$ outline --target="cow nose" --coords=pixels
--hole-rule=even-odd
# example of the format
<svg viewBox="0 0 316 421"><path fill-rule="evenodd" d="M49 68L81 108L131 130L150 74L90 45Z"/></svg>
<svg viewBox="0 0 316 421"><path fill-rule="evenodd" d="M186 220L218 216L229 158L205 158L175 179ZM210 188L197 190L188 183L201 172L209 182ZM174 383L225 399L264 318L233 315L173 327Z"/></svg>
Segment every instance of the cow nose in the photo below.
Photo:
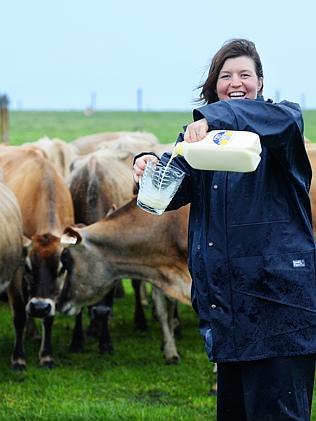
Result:
<svg viewBox="0 0 316 421"><path fill-rule="evenodd" d="M102 320L106 317L110 316L111 314L111 309L109 306L101 305L96 305L91 308L91 318L94 320Z"/></svg>
<svg viewBox="0 0 316 421"><path fill-rule="evenodd" d="M35 302L30 302L29 309L29 315L32 317L44 318L48 316L51 310L51 304L47 302L43 301L37 301Z"/></svg>

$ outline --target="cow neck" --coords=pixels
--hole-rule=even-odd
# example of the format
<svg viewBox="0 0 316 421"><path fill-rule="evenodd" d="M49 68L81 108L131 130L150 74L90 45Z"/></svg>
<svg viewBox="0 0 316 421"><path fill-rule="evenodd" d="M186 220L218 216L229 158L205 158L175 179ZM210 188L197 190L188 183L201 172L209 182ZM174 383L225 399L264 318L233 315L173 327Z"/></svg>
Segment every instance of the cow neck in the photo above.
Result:
<svg viewBox="0 0 316 421"><path fill-rule="evenodd" d="M172 232L172 215L166 214L159 216L150 214L143 211L136 206L135 200L132 200L102 220L83 229L85 239L103 249L106 256L112 255L116 261L120 260L124 263L132 263L133 261L137 264L141 263L150 266L154 266L160 263L161 255L165 264L174 264L174 259L186 259L182 252L178 249L178 245L174 243Z"/></svg>

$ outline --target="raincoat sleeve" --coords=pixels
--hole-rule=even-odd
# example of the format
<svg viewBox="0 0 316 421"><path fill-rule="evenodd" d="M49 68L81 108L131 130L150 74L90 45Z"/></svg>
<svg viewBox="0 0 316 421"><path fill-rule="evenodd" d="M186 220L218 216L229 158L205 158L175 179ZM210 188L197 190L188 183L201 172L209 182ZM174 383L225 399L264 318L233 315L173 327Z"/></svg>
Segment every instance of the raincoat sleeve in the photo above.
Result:
<svg viewBox="0 0 316 421"><path fill-rule="evenodd" d="M268 148L275 157L285 169L295 168L299 172L306 174L306 170L309 166L307 155L305 151L303 132L303 119L299 105L288 101L283 101L280 103L273 103L262 100L236 100L220 101L206 105L193 111L194 120L198 120L205 117L209 126L209 130L215 129L238 130L243 130L257 133L260 137L262 146Z"/></svg>

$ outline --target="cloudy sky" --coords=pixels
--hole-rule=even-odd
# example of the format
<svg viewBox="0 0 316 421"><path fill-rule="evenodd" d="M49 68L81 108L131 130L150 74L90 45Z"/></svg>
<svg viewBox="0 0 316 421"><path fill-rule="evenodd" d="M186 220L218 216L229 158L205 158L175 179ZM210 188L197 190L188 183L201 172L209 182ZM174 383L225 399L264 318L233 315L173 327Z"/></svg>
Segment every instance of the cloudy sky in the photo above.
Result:
<svg viewBox="0 0 316 421"><path fill-rule="evenodd" d="M292 2L285 0L270 0L259 2L251 0L235 1L189 0L27 0L0 0L0 93L9 95L12 109L44 109L79 110L93 104L100 110L135 110L140 102L144 110L190 110L194 107L193 101L198 95L196 88L204 79L212 56L226 40L237 37L248 38L255 42L263 63L265 78L265 96L275 100L286 99L298 102L305 108L316 108L316 0L304 0Z"/></svg>

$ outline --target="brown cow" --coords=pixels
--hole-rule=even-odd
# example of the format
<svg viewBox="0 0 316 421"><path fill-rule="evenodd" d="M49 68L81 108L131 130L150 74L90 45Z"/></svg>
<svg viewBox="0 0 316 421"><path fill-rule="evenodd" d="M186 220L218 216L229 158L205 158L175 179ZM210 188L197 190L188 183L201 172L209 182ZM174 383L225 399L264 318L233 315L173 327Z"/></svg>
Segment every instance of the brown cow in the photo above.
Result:
<svg viewBox="0 0 316 421"><path fill-rule="evenodd" d="M67 180L68 185L74 202L75 216L76 223L90 224L104 217L114 204L119 206L129 200L130 200L133 194L133 181L130 169L133 155L126 151L116 151L105 149L95 152L74 161L72 165L72 171Z"/></svg>
<svg viewBox="0 0 316 421"><path fill-rule="evenodd" d="M176 211L167 212L159 217L144 212L136 206L136 199L129 202L115 211L109 216L98 222L83 228L66 228L62 243L70 242L74 244L64 249L61 257L63 265L67 272L65 283L61 294L58 299L57 308L67 314L76 314L82 306L92 304L102 297L113 285L116 280L127 277L149 280L153 284L164 291L168 296L183 303L190 304L190 289L191 281L187 265L187 239L188 207L182 208ZM165 343L164 353L167 359L172 360L175 354L167 349L171 343Z"/></svg>
<svg viewBox="0 0 316 421"><path fill-rule="evenodd" d="M74 204L75 220L76 224L83 224L88 225L100 220L112 209L113 204L120 206L131 198L133 194L133 182L130 169L133 156L131 153L122 151L115 151L108 149L101 149L88 155L79 158L72 164L72 172L67 180ZM111 291L98 303L97 303L90 309L91 323L88 330L93 331L99 340L99 349L101 353L111 352L113 349L108 325L108 321L112 308L115 288L113 287ZM82 311L76 317L75 327L70 347L71 352L79 352L83 349L84 341L84 337L82 323ZM144 323L145 318L140 301L134 310L137 311L137 319ZM94 328L98 325L98 329Z"/></svg>
<svg viewBox="0 0 316 421"><path fill-rule="evenodd" d="M23 143L21 147L35 148L43 152L44 156L52 163L55 165L58 171L63 177L63 178L67 178L70 172L70 167L72 162L76 159L79 154L79 151L74 144L68 143L58 138L50 138L46 136L37 140L33 142L27 143Z"/></svg>
<svg viewBox="0 0 316 421"><path fill-rule="evenodd" d="M139 151L147 150L152 151L155 146L159 144L157 137L151 133L145 132L127 132L122 131L118 132L110 132L98 133L89 135L75 139L72 143L77 147L82 155L90 153L101 148L109 148L127 150L137 153Z"/></svg>
<svg viewBox="0 0 316 421"><path fill-rule="evenodd" d="M18 148L0 153L0 166L3 171L6 183L15 194L20 205L22 215L24 235L31 239L28 249L28 255L26 259L28 263L29 273L25 275L26 288L30 292L28 301L24 300L23 291L20 285L15 285L16 288L12 296L17 338L12 359L12 366L16 369L24 369L26 365L22 343L23 330L25 325L26 313L32 317L38 317L43 319L43 335L41 349L39 355L41 365L50 368L53 364L51 344L51 332L55 310L55 299L59 291L60 286L57 281L57 277L60 267L60 237L65 226L74 223L72 202L70 193L63 179L57 172L55 167L37 151L24 148Z"/></svg>
<svg viewBox="0 0 316 421"><path fill-rule="evenodd" d="M68 180L69 185L73 200L75 213L75 222L89 225L102 219L108 213L113 203L119 206L131 199L134 185L130 171L133 154L127 151L105 149L101 149L73 162L73 171ZM92 306L91 315L101 328L97 332L99 339L99 346L100 352L111 352L112 346L108 324L108 320L113 302L114 286L111 291L98 303ZM165 341L168 342L170 336L167 311L171 312L174 305L159 291L154 291L153 300L156 310L157 317L160 321ZM135 293L135 304L134 317L135 327L140 330L145 330L147 325L142 303L141 291L144 285L142 281L133 278L132 283ZM82 329L82 312L76 316L76 323L70 349L75 352L81 351L83 347L84 337ZM173 354L174 360L179 359L176 350Z"/></svg>

